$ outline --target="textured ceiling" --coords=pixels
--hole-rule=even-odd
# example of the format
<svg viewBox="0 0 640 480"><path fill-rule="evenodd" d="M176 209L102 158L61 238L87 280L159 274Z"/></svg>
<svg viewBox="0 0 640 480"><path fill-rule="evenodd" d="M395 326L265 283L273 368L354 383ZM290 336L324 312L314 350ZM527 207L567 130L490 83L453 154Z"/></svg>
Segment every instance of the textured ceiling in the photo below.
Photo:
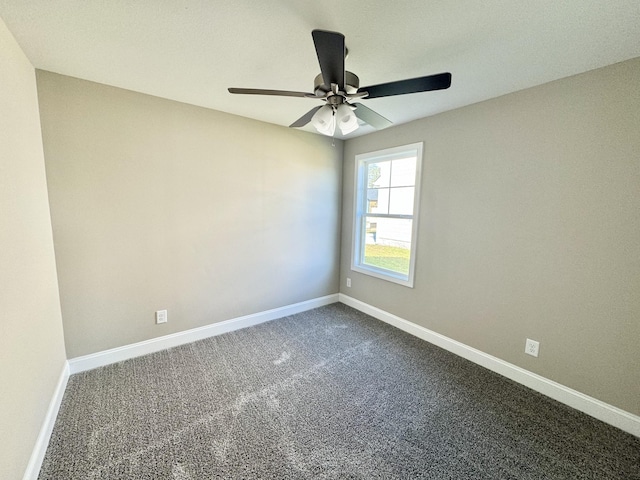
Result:
<svg viewBox="0 0 640 480"><path fill-rule="evenodd" d="M226 87L240 87L312 91L314 77L320 73L310 32L316 28L345 33L348 50L347 69L359 75L362 86L449 71L454 77L449 90L373 99L362 103L398 124L618 62L640 56L640 0L482 0L399 0L342 1L272 0L264 3L253 0L0 0L0 15L36 68L81 78L286 126L320 103L311 99L230 95ZM347 137L352 137L372 131L363 127Z"/></svg>

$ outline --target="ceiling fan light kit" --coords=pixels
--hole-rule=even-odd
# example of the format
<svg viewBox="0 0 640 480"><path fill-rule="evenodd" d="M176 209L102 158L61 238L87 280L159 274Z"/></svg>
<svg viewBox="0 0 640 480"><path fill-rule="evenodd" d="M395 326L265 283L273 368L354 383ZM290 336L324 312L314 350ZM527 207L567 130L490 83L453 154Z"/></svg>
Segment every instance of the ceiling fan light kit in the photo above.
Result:
<svg viewBox="0 0 640 480"><path fill-rule="evenodd" d="M311 122L318 132L329 136L333 136L337 126L344 136L354 131L359 127L358 120L351 106L345 103L336 106L330 105L324 105L312 116Z"/></svg>
<svg viewBox="0 0 640 480"><path fill-rule="evenodd" d="M322 30L313 30L312 35L321 72L314 80L314 93L259 89L229 88L229 93L297 97L323 100L325 105L314 108L290 125L295 128L302 127L311 122L318 132L333 137L337 126L343 135L347 135L359 128L359 120L377 129L385 128L393 124L388 119L359 103L349 103L355 100L376 98L446 89L451 85L451 73L445 73L392 82L360 88L358 76L345 70L345 60L347 52L344 34Z"/></svg>

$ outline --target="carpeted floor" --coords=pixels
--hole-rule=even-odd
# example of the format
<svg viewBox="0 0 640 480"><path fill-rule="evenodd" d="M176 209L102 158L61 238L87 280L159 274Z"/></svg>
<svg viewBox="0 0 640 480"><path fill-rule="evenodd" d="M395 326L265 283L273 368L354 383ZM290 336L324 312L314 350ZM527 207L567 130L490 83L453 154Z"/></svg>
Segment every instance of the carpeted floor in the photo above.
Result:
<svg viewBox="0 0 640 480"><path fill-rule="evenodd" d="M640 440L341 304L332 305L209 339L71 376L39 478L60 480L89 479L396 479L640 479Z"/></svg>

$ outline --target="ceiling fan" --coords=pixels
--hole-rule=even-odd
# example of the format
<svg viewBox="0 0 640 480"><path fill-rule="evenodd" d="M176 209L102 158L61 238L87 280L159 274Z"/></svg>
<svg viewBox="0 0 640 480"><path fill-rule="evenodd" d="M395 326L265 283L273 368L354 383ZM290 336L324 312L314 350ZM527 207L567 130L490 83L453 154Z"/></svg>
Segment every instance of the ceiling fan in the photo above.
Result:
<svg viewBox="0 0 640 480"><path fill-rule="evenodd" d="M233 94L247 94L311 98L325 101L325 105L315 107L293 123L289 127L302 127L311 122L320 133L331 136L335 133L336 126L340 128L343 135L353 132L359 127L358 119L377 129L389 127L392 122L360 103L351 103L355 100L376 98L445 89L449 88L451 81L451 73L443 73L364 87L359 87L359 78L351 72L345 70L345 60L347 53L344 34L322 30L313 30L312 35L321 71L314 81L314 93L277 90L238 88L229 88L228 91Z"/></svg>

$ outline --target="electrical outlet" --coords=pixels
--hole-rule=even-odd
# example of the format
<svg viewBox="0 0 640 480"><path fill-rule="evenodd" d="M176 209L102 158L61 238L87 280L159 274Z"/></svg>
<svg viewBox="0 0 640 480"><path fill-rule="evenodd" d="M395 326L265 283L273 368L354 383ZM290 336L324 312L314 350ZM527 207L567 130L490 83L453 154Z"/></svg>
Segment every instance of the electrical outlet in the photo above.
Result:
<svg viewBox="0 0 640 480"><path fill-rule="evenodd" d="M161 311L156 311L155 316L156 320L156 324L166 323L167 321L167 310L159 310Z"/></svg>
<svg viewBox="0 0 640 480"><path fill-rule="evenodd" d="M528 339L526 339L525 349L525 353L532 356L537 357L538 357L539 351L539 342L534 340Z"/></svg>
<svg viewBox="0 0 640 480"><path fill-rule="evenodd" d="M346 286L350 288L351 286L351 278L347 278L346 281Z"/></svg>

